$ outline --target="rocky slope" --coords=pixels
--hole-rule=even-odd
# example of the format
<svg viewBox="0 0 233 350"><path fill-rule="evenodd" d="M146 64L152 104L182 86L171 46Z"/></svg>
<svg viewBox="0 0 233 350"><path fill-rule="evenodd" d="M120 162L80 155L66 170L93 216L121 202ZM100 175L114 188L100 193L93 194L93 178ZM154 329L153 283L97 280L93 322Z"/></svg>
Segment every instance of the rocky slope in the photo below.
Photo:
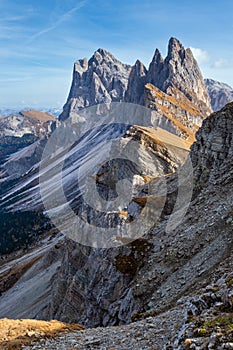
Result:
<svg viewBox="0 0 233 350"><path fill-rule="evenodd" d="M233 88L228 85L224 83L219 82L212 79L205 79L205 83L211 100L211 104L213 111L215 111L219 110L225 106L228 103L233 101Z"/></svg>
<svg viewBox="0 0 233 350"><path fill-rule="evenodd" d="M125 66L125 75L129 74L135 96L140 96L142 87L144 91L143 98L150 108L141 113L143 107L131 110L133 119L129 118L129 110L124 103L118 103L118 118L124 117L122 124L95 124L99 117L108 120L104 114L100 116L98 106L89 114L84 110L75 115L75 111L90 101L90 90L82 101L75 95L68 101L61 119L70 116L49 139L55 141L55 147L42 164L40 159L44 145L40 141L12 156L2 167L1 194L1 239L0 288L2 295L0 301L0 317L17 318L26 317L49 320L53 318L68 322L77 322L90 327L123 325L133 321L137 323L120 327L85 331L78 341L75 334L47 343L46 347L61 349L69 346L85 348L86 344L91 347L103 348L110 346L105 332L112 335L111 340L116 342L116 349L123 341L127 349L131 346L148 349L184 348L196 343L196 326L206 330L203 345L213 342L211 337L216 325L204 324L199 317L202 313L211 318L222 312L220 302L229 320L232 310L226 309L225 294L230 301L232 291L228 267L233 265L232 256L232 162L233 148L232 139L233 105L229 104L222 110L207 117L196 136L197 141L191 148L191 157L194 168L194 181L188 155L198 125L209 109L207 97L201 83L195 83L195 93L191 96L184 85L184 69L190 60L194 68L187 79L190 85L194 76L199 74L189 51L185 51L177 40L170 39L168 57L163 61L157 50L154 64L149 69L151 78L160 66L164 82L163 91L152 81L144 86L148 72L139 61L134 69ZM73 84L71 89L76 94L82 80L86 83L90 72L100 93L97 97L101 99L104 93L108 114L114 112L109 105L113 97L112 86L95 79L96 69L109 80L109 61L116 63L110 54L100 50L89 62L79 62L76 68L77 85ZM85 246L59 234L45 215L39 183L39 169L42 165L43 195L50 198L50 212L61 219L62 229L67 229L62 214L63 204L59 193L64 192L67 202L77 216L82 218L77 232L85 239ZM82 188L85 178L93 181L102 199L115 199L118 192L117 181L130 180L130 202L126 205L120 202L114 211L106 202L104 214L99 210L95 211L83 201ZM114 235L107 237L111 245L101 245L103 241L96 234L96 227L110 228L121 227ZM148 221L133 226L133 236L124 235L127 225L137 219L141 213L146 213ZM131 142L137 143L130 154L134 162L123 162L124 151ZM95 174L89 172L96 160L108 159L113 152L116 158L101 163ZM118 98L123 95L128 99L130 95L118 82L115 86ZM69 122L76 116L81 125L70 130ZM227 327L222 330L223 343L231 340ZM208 296L208 283L213 289L217 285L219 294ZM178 60L177 66L184 64L180 77L172 64ZM57 171L62 168L62 191L60 191ZM154 212L159 214L148 229L147 224ZM90 236L92 232L90 226L94 226L94 244ZM165 61L170 63L172 69L165 69ZM83 221L91 224L86 232ZM121 80L114 66L117 82ZM110 139L114 141L109 148L107 143ZM175 221L183 219L177 227ZM77 170L79 175L79 182L77 187ZM136 343L135 334L140 334ZM13 172L17 164L17 175ZM127 331L128 337L121 336ZM167 75L171 83L167 85ZM108 56L107 62L102 55Z"/></svg>
<svg viewBox="0 0 233 350"><path fill-rule="evenodd" d="M43 340L29 348L36 349L47 347L53 349L61 349L69 347L84 349L88 346L101 349L112 346L116 349L128 348L159 349L231 349L233 324L232 319L232 266L232 242L233 207L232 177L233 145L232 141L233 119L233 104L229 104L222 110L209 116L197 133L197 140L190 151L194 169L194 191L192 201L187 214L180 225L170 232L166 229L177 188L175 175L167 177L168 194L164 212L160 220L146 236L122 247L111 249L95 249L82 246L61 237L51 239L49 248L45 241L41 247L18 257L25 268L21 276L17 276L11 287L7 287L1 298L1 317L22 317L26 310L22 300L27 300L27 313L32 317L48 319L54 317L62 320L77 321L89 326L114 325L135 321L126 326L89 330L84 331L80 334L74 333L52 340ZM7 282L10 276L15 276L15 268L9 263L3 263L1 269L1 279ZM39 250L42 254L34 261ZM33 263L27 265L27 259ZM45 271L46 265L50 267Z"/></svg>

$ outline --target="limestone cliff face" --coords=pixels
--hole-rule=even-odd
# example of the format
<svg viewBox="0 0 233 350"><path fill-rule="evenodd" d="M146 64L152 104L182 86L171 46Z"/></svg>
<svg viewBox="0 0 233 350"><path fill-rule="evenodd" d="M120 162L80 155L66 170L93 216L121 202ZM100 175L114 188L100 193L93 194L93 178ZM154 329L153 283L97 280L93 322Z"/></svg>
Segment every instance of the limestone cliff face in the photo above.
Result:
<svg viewBox="0 0 233 350"><path fill-rule="evenodd" d="M174 120L178 121L182 129L190 128L192 135L186 136L186 131L179 134L193 142L194 140L194 133L201 124L204 118L211 112L210 99L201 73L197 63L194 58L190 49L185 49L177 39L171 38L169 42L167 57L164 59L157 48L148 70L138 59L133 67L121 63L108 52L102 49L97 50L88 62L87 59L76 61L74 68L72 86L66 103L63 111L60 117L61 121L67 118L74 112L80 109L100 103L108 103L123 101L146 106L158 112L158 114L164 118L163 124L173 124ZM172 128L177 130L177 125Z"/></svg>
<svg viewBox="0 0 233 350"><path fill-rule="evenodd" d="M233 124L233 103L229 103L221 110L212 114L204 121L202 126L196 134L197 142L193 144L191 153L195 170L197 184L200 186L204 183L215 184L221 182L227 182L232 181L232 172L233 150L233 140L232 136Z"/></svg>
<svg viewBox="0 0 233 350"><path fill-rule="evenodd" d="M130 73L129 78L127 90L125 96L125 102L128 102L138 104L144 104L144 89L147 79L147 70L143 63L138 60L137 60Z"/></svg>
<svg viewBox="0 0 233 350"><path fill-rule="evenodd" d="M112 54L102 49L98 49L90 59L89 61L86 59L78 60L74 65L72 86L66 103L63 111L60 117L61 121L69 117L70 113L77 111L79 109L101 103L107 103L123 101L127 87L129 75L131 70L130 66L122 63L115 58Z"/></svg>
<svg viewBox="0 0 233 350"><path fill-rule="evenodd" d="M219 110L225 106L228 103L233 101L233 88L228 85L224 83L219 82L212 79L205 79L205 83L211 100L211 104L213 111L215 111Z"/></svg>
<svg viewBox="0 0 233 350"><path fill-rule="evenodd" d="M152 84L163 92L174 97L178 100L182 101L187 99L199 109L200 113L203 117L207 116L211 111L210 99L201 73L197 63L190 49L185 49L181 43L176 38L171 38L169 42L167 58L163 59L158 49L156 49L155 54L150 65L147 76L147 82Z"/></svg>

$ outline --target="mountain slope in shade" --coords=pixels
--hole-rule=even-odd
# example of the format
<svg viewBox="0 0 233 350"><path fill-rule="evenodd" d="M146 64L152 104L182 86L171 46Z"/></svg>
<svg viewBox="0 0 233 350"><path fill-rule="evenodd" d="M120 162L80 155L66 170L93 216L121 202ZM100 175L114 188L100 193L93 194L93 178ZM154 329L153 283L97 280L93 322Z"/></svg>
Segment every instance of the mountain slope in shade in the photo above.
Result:
<svg viewBox="0 0 233 350"><path fill-rule="evenodd" d="M205 79L205 83L211 100L211 104L213 111L215 111L219 110L225 106L228 103L233 101L233 88L230 86L224 83L211 79Z"/></svg>
<svg viewBox="0 0 233 350"><path fill-rule="evenodd" d="M169 214L177 192L177 180L174 174L167 177L168 194L163 216L158 224L144 237L124 246L109 250L86 247L59 236L46 237L37 247L7 262L2 261L0 272L0 281L3 294L0 301L0 317L24 317L25 313L31 317L39 317L45 319L56 318L63 321L74 321L90 326L123 324L139 318L162 313L175 305L181 305L186 315L198 315L203 309L216 304L216 309L224 298L224 292L216 289L216 296L211 295L211 305L208 296L203 296L201 288L207 287L213 277L220 278L232 264L232 201L233 197L232 186L232 153L233 107L231 103L220 111L209 116L197 133L197 141L191 149L195 178L194 196L188 212L181 225L169 233L165 231ZM206 300L206 304L198 297L199 302L180 298L198 293ZM146 137L142 137L142 141L151 145L151 141L154 136L146 129ZM136 202L141 206L145 205L146 187L144 187L144 197L137 198ZM135 139L141 136L141 127L133 131ZM17 275L17 267L22 265L22 273ZM188 319L183 315L183 325ZM147 183L151 181L148 176Z"/></svg>

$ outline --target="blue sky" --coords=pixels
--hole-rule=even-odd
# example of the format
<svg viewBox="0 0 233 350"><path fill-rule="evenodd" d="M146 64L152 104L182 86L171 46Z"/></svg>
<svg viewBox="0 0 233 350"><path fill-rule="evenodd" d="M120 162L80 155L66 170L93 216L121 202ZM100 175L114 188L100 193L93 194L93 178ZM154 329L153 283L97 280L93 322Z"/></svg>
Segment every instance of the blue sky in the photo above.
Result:
<svg viewBox="0 0 233 350"><path fill-rule="evenodd" d="M62 106L65 102L70 86L74 61L80 58L89 57L100 47L107 49L123 62L133 64L138 58L148 65L157 46L164 55L166 55L168 41L171 36L176 37L182 42L184 46L192 48L202 70L204 77L210 77L233 85L233 0L210 1L152 0L107 0L42 0L38 1L20 0L0 0L0 10L1 14L0 25L0 106L22 108L26 106L36 108Z"/></svg>

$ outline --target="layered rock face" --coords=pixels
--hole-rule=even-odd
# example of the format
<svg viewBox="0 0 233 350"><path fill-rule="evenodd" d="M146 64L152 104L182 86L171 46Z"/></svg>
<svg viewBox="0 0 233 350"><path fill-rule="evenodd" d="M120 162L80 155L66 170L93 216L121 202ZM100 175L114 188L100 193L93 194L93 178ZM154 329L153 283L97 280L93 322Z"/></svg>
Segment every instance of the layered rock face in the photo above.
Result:
<svg viewBox="0 0 233 350"><path fill-rule="evenodd" d="M128 80L131 69L129 65L124 64L117 60L115 58L112 54L102 49L98 49L94 54L89 61L86 59L79 60L75 63L73 73L73 79L71 89L63 111L59 118L62 120L68 119L69 114L82 108L91 106L95 104L117 102L124 100L125 92L127 88Z"/></svg>
<svg viewBox="0 0 233 350"><path fill-rule="evenodd" d="M205 183L214 184L227 182L231 182L232 174L233 150L233 140L232 136L233 124L233 103L228 103L221 111L213 113L204 121L202 126L196 134L197 142L193 144L191 156L195 167L195 172L197 184L201 186Z"/></svg>
<svg viewBox="0 0 233 350"><path fill-rule="evenodd" d="M224 83L219 82L212 79L205 79L205 83L211 100L211 104L213 111L215 111L219 110L225 106L228 103L233 101L233 88L228 85Z"/></svg>
<svg viewBox="0 0 233 350"><path fill-rule="evenodd" d="M74 68L72 86L66 103L59 119L64 120L75 111L95 104L102 103L120 102L121 101L144 105L156 110L166 118L170 112L163 112L163 104L166 110L172 109L172 114L182 115L181 122L195 130L195 125L200 126L203 119L211 112L210 99L205 86L202 75L190 49L185 49L177 39L171 38L169 42L167 56L164 60L157 48L148 70L138 59L133 67L123 64L117 60L108 52L102 49L97 50L88 62L87 59L76 61ZM152 97L148 95L148 87L149 85L164 93ZM171 103L169 96L173 96L173 102Z"/></svg>
<svg viewBox="0 0 233 350"><path fill-rule="evenodd" d="M185 49L177 39L171 38L169 42L167 58L163 59L158 49L156 49L155 54L149 68L147 78L147 82L152 84L164 92L175 97L177 99L181 101L186 98L193 103L199 108L202 115L207 116L211 111L210 101L204 82L203 78L197 63L190 49Z"/></svg>

